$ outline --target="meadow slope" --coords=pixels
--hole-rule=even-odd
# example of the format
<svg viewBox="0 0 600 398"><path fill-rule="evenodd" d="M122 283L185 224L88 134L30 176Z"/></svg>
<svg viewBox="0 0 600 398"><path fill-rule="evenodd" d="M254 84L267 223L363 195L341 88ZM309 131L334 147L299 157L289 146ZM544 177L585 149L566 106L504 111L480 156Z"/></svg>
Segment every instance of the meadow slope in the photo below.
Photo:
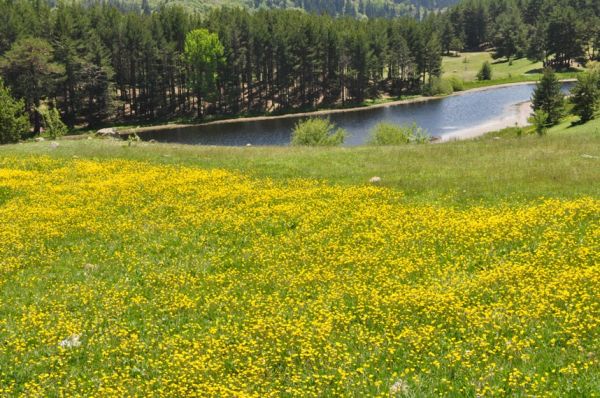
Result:
<svg viewBox="0 0 600 398"><path fill-rule="evenodd" d="M0 148L0 339L0 396L213 396L217 397L418 396L596 396L600 390L600 187L600 136L590 124L544 137L486 138L469 142L388 148L293 149L285 148L206 148L91 140L13 145ZM369 176L382 175L383 186L368 185Z"/></svg>

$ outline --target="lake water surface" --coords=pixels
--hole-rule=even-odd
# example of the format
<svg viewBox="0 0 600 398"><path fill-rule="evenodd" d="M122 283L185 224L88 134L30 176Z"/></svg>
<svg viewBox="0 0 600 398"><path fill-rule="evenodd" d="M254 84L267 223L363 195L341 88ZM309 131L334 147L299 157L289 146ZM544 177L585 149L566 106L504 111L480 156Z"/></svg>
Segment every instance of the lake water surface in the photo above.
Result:
<svg viewBox="0 0 600 398"><path fill-rule="evenodd" d="M461 132L471 132L488 127L493 130L513 125L523 119L523 103L529 101L535 86L531 83L469 92L432 101L372 108L366 108L350 112L336 113L319 117L327 117L334 123L350 132L344 145L353 146L360 145L368 141L371 129L379 122L387 122L395 124L410 124L415 122L435 137L460 137ZM154 140L164 142L204 145L241 146L250 145L289 145L293 126L303 117L276 118L256 121L234 121L225 123L201 125L164 130L146 131L138 133L143 140ZM572 87L573 83L565 83L563 89L566 91Z"/></svg>

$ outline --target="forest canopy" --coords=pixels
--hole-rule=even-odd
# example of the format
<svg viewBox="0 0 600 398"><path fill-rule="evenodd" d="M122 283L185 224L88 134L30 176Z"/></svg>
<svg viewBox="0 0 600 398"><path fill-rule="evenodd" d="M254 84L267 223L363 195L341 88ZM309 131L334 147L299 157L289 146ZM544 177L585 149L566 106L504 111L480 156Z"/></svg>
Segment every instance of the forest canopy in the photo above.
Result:
<svg viewBox="0 0 600 398"><path fill-rule="evenodd" d="M442 13L431 13L420 20L409 17L387 18L353 18L314 14L297 10L267 9L254 11L238 8L216 8L203 15L189 12L178 6L126 9L118 4L60 3L56 5L34 0L0 0L0 74L14 96L25 103L31 121L39 131L40 118L36 110L42 102L56 106L65 122L71 127L80 124L97 125L107 120L166 118L199 114L233 115L311 109L320 106L357 103L384 95L397 96L431 91L431 81L439 81L442 54L466 50L492 50L497 58L527 57L558 69L600 58L600 3L592 0L466 0ZM208 85L197 85L197 67L184 54L187 33L201 28L215 37L214 47L222 50ZM22 69L34 59L37 69Z"/></svg>

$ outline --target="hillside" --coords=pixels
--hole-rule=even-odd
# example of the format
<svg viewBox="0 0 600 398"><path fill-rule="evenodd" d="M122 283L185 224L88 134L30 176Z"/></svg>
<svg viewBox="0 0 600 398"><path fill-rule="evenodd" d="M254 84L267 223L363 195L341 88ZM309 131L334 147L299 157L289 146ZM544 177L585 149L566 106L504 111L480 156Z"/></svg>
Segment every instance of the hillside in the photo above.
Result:
<svg viewBox="0 0 600 398"><path fill-rule="evenodd" d="M192 11L203 13L214 7L225 6L236 6L253 9L271 8L292 9L302 9L312 13L323 14L325 13L334 16L371 17L389 17L410 15L421 18L431 11L438 11L456 4L459 0L157 0L127 1L113 0L108 3L118 4L123 9L136 9L143 10L144 8L157 9L165 5L170 6L177 5ZM94 1L87 0L92 4Z"/></svg>

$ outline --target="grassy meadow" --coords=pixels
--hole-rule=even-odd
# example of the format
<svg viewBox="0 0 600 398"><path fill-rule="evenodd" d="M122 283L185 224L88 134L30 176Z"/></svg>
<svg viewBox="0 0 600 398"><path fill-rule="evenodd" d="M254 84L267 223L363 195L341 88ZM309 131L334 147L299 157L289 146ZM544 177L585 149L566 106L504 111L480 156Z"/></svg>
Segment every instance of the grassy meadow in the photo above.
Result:
<svg viewBox="0 0 600 398"><path fill-rule="evenodd" d="M594 397L600 390L600 121L581 126L560 125L543 137L528 135L517 137L509 130L470 141L396 147L329 148L203 147L97 140L60 140L57 146L47 142L0 146L0 396L45 396L354 397L507 396ZM371 176L380 176L382 184L369 184Z"/></svg>
<svg viewBox="0 0 600 398"><path fill-rule="evenodd" d="M505 58L494 60L490 52L468 52L462 53L458 56L444 56L442 62L443 78L457 78L465 83L464 88L467 89L507 83L513 83L539 80L542 75L543 70L543 66L542 62L533 62L525 58L512 60L512 64ZM477 81L477 75L482 65L486 61L490 63L492 68L492 80L488 81ZM556 73L560 79L576 78L577 69L570 72L562 72Z"/></svg>

